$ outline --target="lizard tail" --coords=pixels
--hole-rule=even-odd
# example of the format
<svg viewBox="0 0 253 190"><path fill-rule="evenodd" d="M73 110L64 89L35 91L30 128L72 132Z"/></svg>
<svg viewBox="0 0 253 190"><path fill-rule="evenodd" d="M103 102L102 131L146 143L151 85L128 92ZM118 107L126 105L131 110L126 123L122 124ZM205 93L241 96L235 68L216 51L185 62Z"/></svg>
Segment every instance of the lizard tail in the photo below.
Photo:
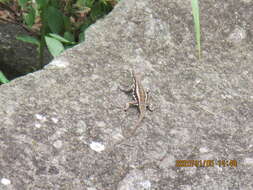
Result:
<svg viewBox="0 0 253 190"><path fill-rule="evenodd" d="M145 114L141 114L141 115L138 120L138 121L133 130L131 133L131 135L134 135L136 131L140 126L142 119L143 121L144 115Z"/></svg>

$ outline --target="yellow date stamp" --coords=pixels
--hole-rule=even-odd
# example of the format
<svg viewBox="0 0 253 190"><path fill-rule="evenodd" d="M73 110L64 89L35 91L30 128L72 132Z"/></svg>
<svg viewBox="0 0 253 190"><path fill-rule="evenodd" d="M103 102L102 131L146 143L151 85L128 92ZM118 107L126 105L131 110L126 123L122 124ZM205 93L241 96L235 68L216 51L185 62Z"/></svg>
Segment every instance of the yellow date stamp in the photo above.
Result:
<svg viewBox="0 0 253 190"><path fill-rule="evenodd" d="M176 167L212 167L216 166L223 167L237 167L237 160L176 160Z"/></svg>

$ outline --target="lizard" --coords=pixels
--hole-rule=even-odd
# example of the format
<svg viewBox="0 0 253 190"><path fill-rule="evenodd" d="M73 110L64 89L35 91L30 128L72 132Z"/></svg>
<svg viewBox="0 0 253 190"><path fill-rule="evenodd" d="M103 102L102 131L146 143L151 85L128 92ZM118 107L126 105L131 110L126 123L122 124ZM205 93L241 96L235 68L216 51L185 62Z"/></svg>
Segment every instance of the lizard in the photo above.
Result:
<svg viewBox="0 0 253 190"><path fill-rule="evenodd" d="M146 91L141 83L141 78L139 74L135 73L134 69L130 72L132 73L133 85L129 87L131 88L125 89L119 88L124 92L128 93L132 92L133 98L135 100L127 103L124 109L124 111L127 111L131 105L139 107L138 108L139 114L139 118L132 132L131 131L131 135L134 135L137 129L140 125L142 121L145 116L146 110L147 108L149 111L153 111L154 110L150 108L149 99L149 92L148 90Z"/></svg>

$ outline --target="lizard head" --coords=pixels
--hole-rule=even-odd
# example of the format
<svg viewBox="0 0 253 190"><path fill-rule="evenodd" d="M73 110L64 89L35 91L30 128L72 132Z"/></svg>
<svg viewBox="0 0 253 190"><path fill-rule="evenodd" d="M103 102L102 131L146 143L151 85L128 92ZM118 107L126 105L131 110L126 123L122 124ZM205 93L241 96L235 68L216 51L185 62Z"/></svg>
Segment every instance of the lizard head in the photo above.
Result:
<svg viewBox="0 0 253 190"><path fill-rule="evenodd" d="M134 82L141 81L141 77L139 73L137 73L133 70L131 71L133 78L133 80Z"/></svg>

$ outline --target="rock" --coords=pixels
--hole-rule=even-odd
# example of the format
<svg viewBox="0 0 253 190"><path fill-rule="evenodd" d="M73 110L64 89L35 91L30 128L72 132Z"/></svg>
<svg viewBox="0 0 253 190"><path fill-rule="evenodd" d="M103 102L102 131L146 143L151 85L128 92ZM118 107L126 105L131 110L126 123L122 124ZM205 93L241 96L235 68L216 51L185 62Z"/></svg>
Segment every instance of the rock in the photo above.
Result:
<svg viewBox="0 0 253 190"><path fill-rule="evenodd" d="M0 22L0 69L9 80L11 80L20 76L26 75L27 73L32 72L39 69L40 67L38 59L38 54L36 50L36 46L28 43L25 43L16 39L16 35L28 35L26 31L23 30L20 26L8 23L8 24ZM45 51L44 64L48 64L51 59L52 61L52 56L49 55L48 51Z"/></svg>

